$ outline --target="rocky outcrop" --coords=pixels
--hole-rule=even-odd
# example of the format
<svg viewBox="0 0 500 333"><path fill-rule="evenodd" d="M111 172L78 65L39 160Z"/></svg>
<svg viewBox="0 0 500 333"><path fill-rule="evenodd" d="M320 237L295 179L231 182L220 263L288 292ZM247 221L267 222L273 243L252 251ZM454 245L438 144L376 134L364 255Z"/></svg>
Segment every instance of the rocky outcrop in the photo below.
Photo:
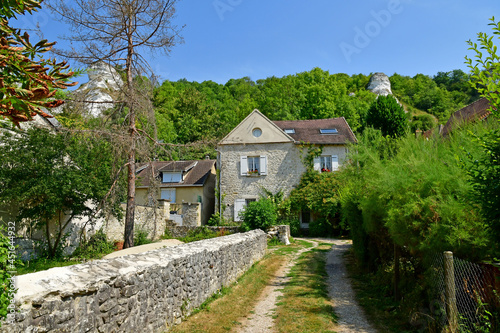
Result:
<svg viewBox="0 0 500 333"><path fill-rule="evenodd" d="M391 84L388 76L383 73L379 72L372 74L368 84L367 89L368 90L378 95L381 95L386 96L390 94L392 95Z"/></svg>
<svg viewBox="0 0 500 333"><path fill-rule="evenodd" d="M84 107L89 115L96 117L102 115L102 112L114 106L113 102L116 98L120 89L123 85L123 82L119 74L111 65L100 62L88 67L88 73L89 81L78 88L75 92L78 100L84 100L89 102L83 104Z"/></svg>

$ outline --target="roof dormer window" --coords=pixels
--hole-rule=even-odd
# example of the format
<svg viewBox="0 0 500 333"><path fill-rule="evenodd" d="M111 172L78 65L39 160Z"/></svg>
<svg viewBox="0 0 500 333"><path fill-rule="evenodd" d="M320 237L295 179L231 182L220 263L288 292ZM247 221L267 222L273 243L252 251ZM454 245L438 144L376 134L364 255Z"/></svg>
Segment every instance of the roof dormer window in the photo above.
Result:
<svg viewBox="0 0 500 333"><path fill-rule="evenodd" d="M291 128L293 129L284 129L284 132L287 134L295 134L295 129Z"/></svg>
<svg viewBox="0 0 500 333"><path fill-rule="evenodd" d="M334 128L328 128L326 129L320 129L320 133L323 134L338 134L338 130Z"/></svg>
<svg viewBox="0 0 500 333"><path fill-rule="evenodd" d="M182 173L180 172L163 172L162 175L162 182L165 183L180 183L182 180Z"/></svg>

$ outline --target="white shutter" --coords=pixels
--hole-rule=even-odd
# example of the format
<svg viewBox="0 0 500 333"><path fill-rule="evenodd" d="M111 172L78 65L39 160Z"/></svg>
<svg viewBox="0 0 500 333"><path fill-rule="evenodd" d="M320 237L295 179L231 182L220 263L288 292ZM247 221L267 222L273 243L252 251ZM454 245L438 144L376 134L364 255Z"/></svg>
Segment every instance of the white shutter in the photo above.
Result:
<svg viewBox="0 0 500 333"><path fill-rule="evenodd" d="M241 220L239 216L239 212L243 210L246 202L245 199L236 199L234 203L234 221L241 221Z"/></svg>
<svg viewBox="0 0 500 333"><path fill-rule="evenodd" d="M260 171L260 175L267 175L267 157L265 156L260 156L260 166L261 170Z"/></svg>
<svg viewBox="0 0 500 333"><path fill-rule="evenodd" d="M321 170L320 161L320 157L315 157L313 161L313 164L314 170L319 171Z"/></svg>
<svg viewBox="0 0 500 333"><path fill-rule="evenodd" d="M247 156L240 156L240 173L243 177L244 176L248 175L248 163Z"/></svg>
<svg viewBox="0 0 500 333"><path fill-rule="evenodd" d="M339 168L339 162L338 157L337 155L333 155L331 156L332 162L332 171L337 171Z"/></svg>

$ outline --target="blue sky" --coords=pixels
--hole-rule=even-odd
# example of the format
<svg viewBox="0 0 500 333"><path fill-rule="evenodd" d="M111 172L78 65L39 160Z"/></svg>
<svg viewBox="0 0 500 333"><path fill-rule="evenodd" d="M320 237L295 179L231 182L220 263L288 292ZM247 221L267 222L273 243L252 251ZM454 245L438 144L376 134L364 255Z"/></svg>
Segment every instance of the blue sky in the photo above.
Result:
<svg viewBox="0 0 500 333"><path fill-rule="evenodd" d="M213 0L204 1L182 0L177 3L177 15L173 23L186 27L181 31L185 42L174 47L170 55L149 57L152 67L161 78L175 81L182 78L200 82L207 80L223 83L232 78L250 77L253 81L274 75L278 77L310 70L317 66L332 73L365 74L382 71L388 75L395 73L412 76L418 73L434 75L439 71L450 71L458 68L467 71L463 57L471 52L467 50L466 40L474 39L479 31L491 33L488 19L494 15L500 18L500 0L353 0L349 1L325 0ZM58 40L58 35L67 29L54 21L52 14L45 9L33 16L19 20L20 26L26 28L32 27L37 21L48 40Z"/></svg>

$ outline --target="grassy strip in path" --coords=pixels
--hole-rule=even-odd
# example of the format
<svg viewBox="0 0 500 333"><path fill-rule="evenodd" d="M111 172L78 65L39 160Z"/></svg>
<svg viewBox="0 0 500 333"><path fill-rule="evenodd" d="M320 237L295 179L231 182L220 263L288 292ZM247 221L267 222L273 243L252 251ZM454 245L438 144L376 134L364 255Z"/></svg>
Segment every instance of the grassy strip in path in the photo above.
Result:
<svg viewBox="0 0 500 333"><path fill-rule="evenodd" d="M197 311L186 320L173 328L171 332L185 332L190 333L201 332L206 333L227 332L240 325L240 319L249 315L253 309L261 293L274 277L276 272L286 260L286 256L297 251L301 248L311 246L310 243L302 241L296 241L288 246L273 246L273 251L257 263L240 278L237 283L229 288L224 288L221 293L215 295L204 303Z"/></svg>
<svg viewBox="0 0 500 333"><path fill-rule="evenodd" d="M326 254L331 247L331 244L320 244L320 246L302 254L298 260L296 265L292 268L289 275L291 279L284 289L284 294L280 299L276 313L276 327L278 332L285 332L289 333L298 332L334 332L336 328L336 324L337 318L333 311L333 306L328 295L328 275L326 271Z"/></svg>

